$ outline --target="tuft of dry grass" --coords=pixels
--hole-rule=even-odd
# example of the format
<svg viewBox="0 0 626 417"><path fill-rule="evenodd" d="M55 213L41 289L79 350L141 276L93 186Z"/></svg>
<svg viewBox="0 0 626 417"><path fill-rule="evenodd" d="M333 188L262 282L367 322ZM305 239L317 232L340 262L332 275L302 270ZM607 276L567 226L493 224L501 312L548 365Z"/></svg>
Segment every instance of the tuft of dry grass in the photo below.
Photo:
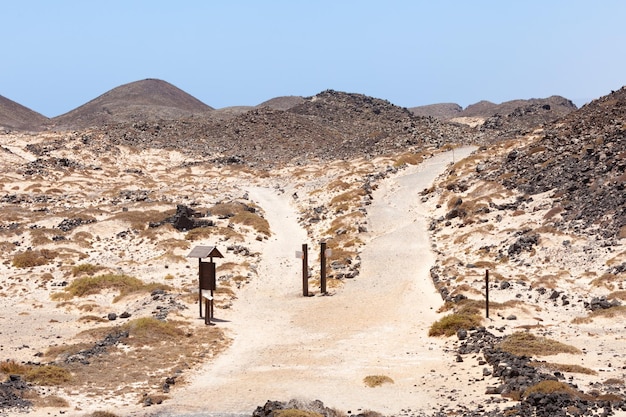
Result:
<svg viewBox="0 0 626 417"><path fill-rule="evenodd" d="M88 263L77 265L72 268L72 276L87 275L92 276L96 273L107 268L100 265L95 265Z"/></svg>
<svg viewBox="0 0 626 417"><path fill-rule="evenodd" d="M550 339L544 337L536 336L529 332L516 332L502 339L498 347L502 350L518 356L542 356L555 355L560 353L581 354L580 350L573 346L569 345Z"/></svg>
<svg viewBox="0 0 626 417"><path fill-rule="evenodd" d="M63 385L72 380L71 374L67 369L54 365L46 365L38 366L34 365L20 364L14 361L8 361L0 363L0 371L6 375L13 374L22 376L27 381L37 385L46 386L56 386Z"/></svg>
<svg viewBox="0 0 626 417"><path fill-rule="evenodd" d="M597 375L597 373L594 369L587 368L577 364L564 364L544 362L536 361L532 361L528 365L538 368L543 368L550 371L554 372L558 371L561 372L572 373L576 373L590 375Z"/></svg>
<svg viewBox="0 0 626 417"><path fill-rule="evenodd" d="M452 313L444 317L432 324L429 330L429 336L444 336L448 337L454 335L458 330L463 329L467 330L481 325L482 319L481 317L475 314L466 314Z"/></svg>
<svg viewBox="0 0 626 417"><path fill-rule="evenodd" d="M28 250L19 253L14 256L12 262L13 266L17 268L27 268L49 264L51 262L58 256L58 252L46 249L42 249L40 250Z"/></svg>
<svg viewBox="0 0 626 417"><path fill-rule="evenodd" d="M0 362L0 372L7 375L13 374L22 375L26 373L29 369L29 367L23 364L20 364L12 360L7 360L9 361Z"/></svg>
<svg viewBox="0 0 626 417"><path fill-rule="evenodd" d="M142 231L148 227L149 223L157 223L162 221L175 214L175 210L162 211L154 210L130 210L118 213L112 216L110 220L119 220L130 224L133 229Z"/></svg>
<svg viewBox="0 0 626 417"><path fill-rule="evenodd" d="M332 198L329 204L333 209L335 213L347 211L358 206L361 200L366 194L365 190L358 188L359 189L347 191L336 196Z"/></svg>
<svg viewBox="0 0 626 417"><path fill-rule="evenodd" d="M64 288L65 293L58 293L52 294L52 299L58 300L76 297L81 297L93 294L97 294L105 290L115 290L119 291L119 296L112 301L117 301L123 297L133 293L142 292L150 292L156 289L171 290L169 286L162 284L155 283L147 284L137 278L125 275L111 274L106 274L93 277L89 276L79 278L75 280L68 286Z"/></svg>
<svg viewBox="0 0 626 417"><path fill-rule="evenodd" d="M66 369L62 367L54 365L46 365L42 366L36 366L31 368L24 376L27 381L42 386L56 386L63 385L71 381L72 379L71 373Z"/></svg>
<svg viewBox="0 0 626 417"><path fill-rule="evenodd" d="M231 228L227 227L201 227L199 228L195 228L187 232L185 239L189 241L196 241L201 240L208 239L215 236L222 236L226 240L243 241L244 239L242 235L236 231Z"/></svg>
<svg viewBox="0 0 626 417"><path fill-rule="evenodd" d="M175 322L167 321L169 322L162 321L152 317L143 317L130 321L122 326L122 330L128 330L129 334L129 344L142 346L158 344L163 341L167 340L174 341L178 340L187 333Z"/></svg>
<svg viewBox="0 0 626 417"><path fill-rule="evenodd" d="M552 380L544 380L526 389L521 397L525 398L534 393L551 394L556 393L560 393L568 395L571 397L583 399L588 399L588 396L577 390L570 385L564 382Z"/></svg>
<svg viewBox="0 0 626 417"><path fill-rule="evenodd" d="M610 273L606 273L592 280L590 284L595 287L603 287L611 291L615 289L617 283L621 283L621 279L620 279L615 275Z"/></svg>
<svg viewBox="0 0 626 417"><path fill-rule="evenodd" d="M394 380L388 376L384 375L368 375L370 376L366 376L363 380L364 384L369 387L375 387L380 386L384 384L389 383L393 384Z"/></svg>
<svg viewBox="0 0 626 417"><path fill-rule="evenodd" d="M400 167L408 165L417 165L421 163L424 159L424 154L422 153L414 154L416 153L406 153L400 155L395 159L393 163L394 167Z"/></svg>

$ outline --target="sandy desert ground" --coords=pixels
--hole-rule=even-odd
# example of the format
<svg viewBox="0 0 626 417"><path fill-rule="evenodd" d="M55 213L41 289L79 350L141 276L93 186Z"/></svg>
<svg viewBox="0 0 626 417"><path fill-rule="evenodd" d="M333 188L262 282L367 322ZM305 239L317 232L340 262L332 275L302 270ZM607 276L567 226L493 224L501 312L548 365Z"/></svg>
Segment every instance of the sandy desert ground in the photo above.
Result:
<svg viewBox="0 0 626 417"><path fill-rule="evenodd" d="M215 244L227 256L217 264L234 263L248 265L250 272L234 291L218 296L215 327L231 342L222 353L185 372L184 383L173 386L164 404L144 407L137 403L135 390L122 390L95 396L84 390L63 388L53 392L69 399L69 407L37 407L29 416L84 415L96 410L108 410L119 415L161 415L248 414L267 400L316 399L345 412L372 410L391 416L482 406L503 408L514 401L484 393L498 381L484 376L479 355L456 362L457 338L428 337L430 325L445 315L443 301L430 276L432 266L439 267L451 291L479 300L484 296L484 268L492 270L494 282L492 301L502 303L483 324L499 336L526 329L580 348L580 354L559 354L548 361L580 364L595 371L596 375L567 374L582 390L609 388L605 381L618 381L620 391L626 374L622 344L625 328L619 319L599 316L573 323L577 317L590 317L583 301L621 289L619 278L597 285L593 283L607 266L625 262L624 247L601 248L578 236L546 230L536 251L522 254L519 259L498 263L478 249L489 245L507 248L516 238L515 231L544 224L546 209L539 198L527 204L522 213L495 221L497 210L486 214L487 221L461 225L460 218L431 227L433 220L446 216L451 195L445 184L465 170L472 171L486 154L464 147L428 158L420 164L389 171L375 183L371 201L359 221L359 275L335 281L324 296L311 280L312 297L301 296L301 261L294 256L304 242L309 244L313 269L319 242L311 240L312 230L329 228L332 218L306 225L302 213L334 196L329 187L336 177L350 183L350 175L363 176L359 169L384 171L391 161L355 162L346 176L344 165L291 169L263 177L244 172L230 173L196 165L177 172L183 158L175 153L122 153L114 163L143 164L153 182L129 172L117 180L125 186L137 180L136 189L152 187L156 194L153 206L163 210L176 200L208 205L225 198L245 200L261 210L271 229L269 237L255 239L252 231L245 242L252 257L226 251L229 240L208 238L191 244ZM80 320L86 313L79 306L92 305L92 314L104 316L111 311L131 310L135 316L149 313L155 306L132 297L115 306L109 293L95 294L63 309L48 296L61 279L62 262L18 272L6 261L0 268L3 277L0 349L1 358L32 362L37 353L72 340L91 325ZM113 264L121 272L170 283L193 293L196 261L183 258L190 248L182 246L172 252L146 243L147 237L116 238L120 226L110 217L122 207L108 207L93 215L101 221L76 229L97 235L80 262ZM92 190L88 181L78 178L59 178L57 188L74 187L73 198L83 200L85 209L109 190ZM502 204L516 195L471 184L463 196ZM4 192L37 188L35 182L5 173ZM187 309L176 310L175 317L189 321L194 329L205 326L192 302ZM16 161L35 160L18 139L8 147ZM384 375L394 381L372 389L362 382L369 375ZM42 216L37 225L53 228L64 216ZM180 183L158 183L159 177L180 175ZM549 298L555 288L568 296L571 302ZM423 194L436 179L443 185ZM48 281L31 278L50 274ZM104 169L102 178L112 174ZM173 230L170 239L179 239ZM548 290L538 294L539 286ZM67 206L80 204L69 200ZM132 202L125 209L133 211Z"/></svg>

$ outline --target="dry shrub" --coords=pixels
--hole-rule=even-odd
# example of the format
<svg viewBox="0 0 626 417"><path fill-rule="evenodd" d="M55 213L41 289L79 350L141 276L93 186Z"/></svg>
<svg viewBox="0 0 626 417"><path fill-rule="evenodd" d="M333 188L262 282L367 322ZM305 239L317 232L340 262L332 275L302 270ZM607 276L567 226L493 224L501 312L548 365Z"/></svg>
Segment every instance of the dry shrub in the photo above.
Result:
<svg viewBox="0 0 626 417"><path fill-rule="evenodd" d="M72 379L71 373L66 369L55 365L46 365L42 366L34 366L23 376L27 381L42 386L54 386L63 385L71 381Z"/></svg>
<svg viewBox="0 0 626 417"><path fill-rule="evenodd" d="M385 375L369 375L364 378L363 381L367 387L375 387L380 386L384 384L389 383L393 384L394 383L393 379Z"/></svg>
<svg viewBox="0 0 626 417"><path fill-rule="evenodd" d="M323 234L330 236L335 236L338 230L343 229L348 233L353 233L357 231L356 222L365 218L365 215L359 211L355 211L336 218L331 222L330 228Z"/></svg>
<svg viewBox="0 0 626 417"><path fill-rule="evenodd" d="M97 272L104 270L106 267L99 265L95 265L88 263L77 265L72 268L72 276L86 275L93 276Z"/></svg>
<svg viewBox="0 0 626 417"><path fill-rule="evenodd" d="M365 190L359 188L355 190L347 191L332 198L329 205L334 209L335 213L347 211L353 208L357 207L361 200L366 194Z"/></svg>
<svg viewBox="0 0 626 417"><path fill-rule="evenodd" d="M199 228L195 228L187 232L185 239L191 241L195 241L207 239L216 236L222 236L224 240L228 240L243 241L244 239L242 235L229 227L201 227Z"/></svg>
<svg viewBox="0 0 626 417"><path fill-rule="evenodd" d="M82 297L86 295L97 294L105 290L116 290L120 293L114 302L127 295L138 292L150 292L156 289L171 290L169 286L155 283L147 284L137 278L125 275L108 274L93 277L89 276L79 278L74 281L64 289L69 297ZM61 299L64 297L56 294L63 294L61 293L53 294L53 299Z"/></svg>
<svg viewBox="0 0 626 417"><path fill-rule="evenodd" d="M564 344L560 342L550 339L544 337L536 336L529 332L516 332L502 339L498 347L502 350L518 356L542 356L555 355L560 353L577 354L581 354L580 350L573 346Z"/></svg>
<svg viewBox="0 0 626 417"><path fill-rule="evenodd" d="M12 262L13 266L17 268L27 268L49 264L51 262L58 256L58 252L46 249L42 249L40 250L28 250L19 253L14 256Z"/></svg>
<svg viewBox="0 0 626 417"><path fill-rule="evenodd" d="M589 399L582 392L578 391L570 385L564 382L552 380L544 380L528 388L524 391L523 396L525 398L534 393L548 394L559 393L582 399Z"/></svg>
<svg viewBox="0 0 626 417"><path fill-rule="evenodd" d="M393 163L394 167L400 167L408 165L417 165L421 163L424 159L424 155L421 153L417 154L413 153L406 153L397 157Z"/></svg>
<svg viewBox="0 0 626 417"><path fill-rule="evenodd" d="M98 316L92 315L87 315L79 318L78 321L83 322L97 322L95 323L102 322L106 322L110 321L106 318Z"/></svg>
<svg viewBox="0 0 626 417"><path fill-rule="evenodd" d="M7 375L13 374L22 375L26 373L29 369L27 365L20 364L12 360L8 360L10 361L0 362L0 372L1 372Z"/></svg>
<svg viewBox="0 0 626 417"><path fill-rule="evenodd" d="M557 286L558 281L559 283L559 277L555 275L544 275L532 281L531 285L533 288L537 287L543 287L549 289L555 289Z"/></svg>
<svg viewBox="0 0 626 417"><path fill-rule="evenodd" d="M544 215L544 219L547 220L548 220L560 213L564 210L561 206L556 206L551 209Z"/></svg>
<svg viewBox="0 0 626 417"><path fill-rule="evenodd" d="M31 237L31 242L33 246L41 246L46 245L52 242L51 236L59 234L59 232L51 229L41 228L29 229Z"/></svg>
<svg viewBox="0 0 626 417"><path fill-rule="evenodd" d="M337 191L344 191L350 188L350 184L340 179L335 179L335 180L329 183L327 187L327 190L332 192ZM321 190L318 191L321 192Z"/></svg>
<svg viewBox="0 0 626 417"><path fill-rule="evenodd" d="M129 343L136 346L142 346L158 344L163 341L172 340L177 340L186 335L186 332L178 326L178 323L169 321L165 322L152 317L142 317L131 321L123 325L121 329L129 331Z"/></svg>
<svg viewBox="0 0 626 417"><path fill-rule="evenodd" d="M131 210L121 212L114 215L109 219L114 220L119 220L130 224L133 229L143 231L151 223L157 223L161 222L175 214L175 210L160 211L156 210Z"/></svg>
<svg viewBox="0 0 626 417"><path fill-rule="evenodd" d="M0 372L8 375L11 374L20 375L27 381L37 385L48 386L55 386L62 385L72 380L71 374L67 369L54 365L44 365L40 366L34 365L19 364L14 361L7 361L0 363Z"/></svg>
<svg viewBox="0 0 626 417"><path fill-rule="evenodd" d="M246 211L242 211L230 219L232 223L239 224L250 227L257 231L257 232L270 237L271 234L269 222L258 214Z"/></svg>
<svg viewBox="0 0 626 417"><path fill-rule="evenodd" d="M621 280L618 280L617 276L613 274L609 273L605 273L599 277L592 280L591 285L595 287L603 287L609 290L613 291L615 288L616 282L621 282Z"/></svg>
<svg viewBox="0 0 626 417"><path fill-rule="evenodd" d="M186 250L190 249L190 243L185 240L178 239L172 238L160 241L157 245L157 248L170 250L177 249Z"/></svg>
<svg viewBox="0 0 626 417"><path fill-rule="evenodd" d="M546 362L532 361L528 365L538 368L542 368L548 370L552 372L556 372L577 373L589 375L597 375L596 371L582 366L577 364L563 364Z"/></svg>
<svg viewBox="0 0 626 417"><path fill-rule="evenodd" d="M615 291L611 293L607 296L607 299L612 300L617 299L622 300L626 300L626 290L622 290L618 291Z"/></svg>
<svg viewBox="0 0 626 417"><path fill-rule="evenodd" d="M429 332L429 336L444 336L448 337L454 335L458 330L463 329L468 330L480 326L482 319L481 317L475 314L463 314L453 313L445 316L431 325Z"/></svg>

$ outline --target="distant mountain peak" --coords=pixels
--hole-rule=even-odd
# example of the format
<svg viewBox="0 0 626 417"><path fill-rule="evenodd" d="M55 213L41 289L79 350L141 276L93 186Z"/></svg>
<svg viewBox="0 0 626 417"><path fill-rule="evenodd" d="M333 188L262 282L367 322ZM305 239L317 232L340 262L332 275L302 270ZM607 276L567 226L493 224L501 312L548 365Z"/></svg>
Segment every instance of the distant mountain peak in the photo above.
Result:
<svg viewBox="0 0 626 417"><path fill-rule="evenodd" d="M98 97L75 109L51 120L57 127L82 128L106 124L142 120L175 119L186 117L196 114L202 114L213 110L213 108L164 80L149 78L122 85L106 92Z"/></svg>

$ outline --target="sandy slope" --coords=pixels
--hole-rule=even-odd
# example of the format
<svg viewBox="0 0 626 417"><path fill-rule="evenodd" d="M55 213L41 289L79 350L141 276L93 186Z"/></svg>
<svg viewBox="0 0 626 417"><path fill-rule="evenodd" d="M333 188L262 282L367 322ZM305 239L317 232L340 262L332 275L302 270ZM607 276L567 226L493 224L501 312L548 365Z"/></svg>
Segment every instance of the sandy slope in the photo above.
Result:
<svg viewBox="0 0 626 417"><path fill-rule="evenodd" d="M383 181L375 192L373 204L368 208L370 230L362 257L361 275L347 283L345 287L327 296L317 295L307 298L301 296L300 262L294 254L306 240L306 232L298 225L289 190L279 194L274 189L256 188L249 190L250 198L264 208L274 234L264 248L258 279L241 291L239 298L232 309L217 312L220 323L235 339L231 348L192 377L186 387L176 389L172 399L159 411L164 415L187 413L248 413L268 399L285 400L292 398L320 399L330 406L345 410L369 409L388 414L399 413L404 409L423 409L429 411L440 406L448 392L440 392L443 375L450 375L450 368L456 366L450 353L445 353L443 341L427 337L428 327L437 317L436 309L441 305L441 299L434 289L428 273L433 260L418 192L427 187L453 158L450 152L429 160ZM396 382L376 388L366 388L362 379L369 375L387 375ZM457 387L470 396L482 387ZM457 160L469 153L471 149L455 150Z"/></svg>

